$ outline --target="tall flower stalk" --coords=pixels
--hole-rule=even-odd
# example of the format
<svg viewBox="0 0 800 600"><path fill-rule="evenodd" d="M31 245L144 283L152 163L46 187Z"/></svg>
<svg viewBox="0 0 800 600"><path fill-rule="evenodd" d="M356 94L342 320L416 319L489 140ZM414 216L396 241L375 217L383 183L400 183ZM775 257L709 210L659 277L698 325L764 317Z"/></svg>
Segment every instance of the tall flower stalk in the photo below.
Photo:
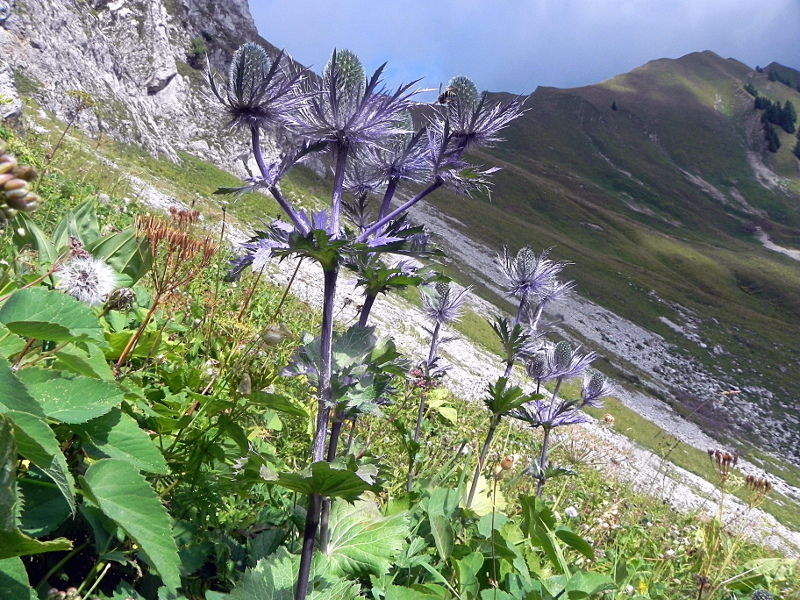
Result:
<svg viewBox="0 0 800 600"><path fill-rule="evenodd" d="M409 241L396 225L411 207L440 187L447 186L466 193L487 186L489 170L480 170L463 161L461 154L470 147L495 142L500 129L521 113L524 99L518 98L499 104L490 103L485 95L457 94L450 104L430 113L422 129L415 133L410 115L416 92L414 82L389 90L381 85L383 65L367 78L359 59L349 51L334 51L320 78L312 78L285 59L282 53L273 58L255 44L246 44L235 53L226 83L209 74L213 92L228 114L231 126L247 130L259 173L234 191L263 189L270 193L284 211L289 222L266 233L266 249L273 257L292 255L310 258L321 265L324 279L322 317L319 336L318 392L317 415L311 449L312 462L335 458L338 433L328 438L328 429L335 404L332 387L333 313L340 271L354 256L401 250ZM308 215L283 194L279 183L287 171L315 153L327 157L333 175L329 206L326 210ZM362 222L355 233L341 224L348 176L355 172L365 173L375 190L383 189L375 219ZM295 598L305 599L318 520L322 499L312 494L309 504ZM262 131L283 132L293 144L272 160L265 157L262 147ZM424 185L421 190L392 211L392 199L406 180ZM254 238L247 249L252 263L259 240ZM240 271L247 263L246 259L234 265ZM365 326L369 308L359 321Z"/></svg>
<svg viewBox="0 0 800 600"><path fill-rule="evenodd" d="M557 276L567 264L551 260L547 249L537 256L529 247L523 247L514 255L506 248L496 261L504 280L502 284L507 295L515 300L516 311L513 320L498 318L491 324L503 347L503 360L506 366L503 374L494 385L489 387L485 403L491 414L488 428L478 458L466 501L467 508L472 505L486 460L496 431L504 417L530 398L524 395L519 387L507 385L515 364L530 352L531 346L537 338L538 319L526 323L526 318L537 313L538 308L543 308L543 297L552 289L559 286Z"/></svg>

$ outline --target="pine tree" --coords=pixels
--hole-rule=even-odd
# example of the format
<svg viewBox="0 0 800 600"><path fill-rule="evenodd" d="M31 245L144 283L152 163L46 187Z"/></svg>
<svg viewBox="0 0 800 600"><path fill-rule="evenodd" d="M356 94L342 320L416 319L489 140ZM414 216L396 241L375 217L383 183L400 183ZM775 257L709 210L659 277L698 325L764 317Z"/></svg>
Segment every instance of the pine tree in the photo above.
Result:
<svg viewBox="0 0 800 600"><path fill-rule="evenodd" d="M768 150L773 153L776 153L780 147L781 143L778 135L774 128L768 123L765 123L765 136L768 146Z"/></svg>
<svg viewBox="0 0 800 600"><path fill-rule="evenodd" d="M797 114L794 106L791 101L787 100L782 108L780 118L780 126L788 133L795 133L795 123L797 118Z"/></svg>
<svg viewBox="0 0 800 600"><path fill-rule="evenodd" d="M798 140L794 147L793 152L795 156L799 159L800 159L800 140Z"/></svg>
<svg viewBox="0 0 800 600"><path fill-rule="evenodd" d="M612 101L611 109L614 111L617 111L618 109L617 105L615 101Z"/></svg>

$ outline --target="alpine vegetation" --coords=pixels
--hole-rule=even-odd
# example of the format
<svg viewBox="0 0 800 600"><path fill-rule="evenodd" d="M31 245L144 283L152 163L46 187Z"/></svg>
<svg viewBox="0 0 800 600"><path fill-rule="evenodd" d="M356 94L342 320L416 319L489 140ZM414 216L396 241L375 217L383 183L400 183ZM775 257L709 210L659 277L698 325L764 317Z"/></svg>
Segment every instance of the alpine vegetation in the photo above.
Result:
<svg viewBox="0 0 800 600"><path fill-rule="evenodd" d="M272 59L258 47L248 43L235 53L225 87L217 83L215 75L208 73L213 92L228 114L230 126L248 131L259 174L237 191L262 189L270 193L284 211L287 221L277 221L262 234L256 234L245 249L251 254L268 250L273 257L297 256L317 261L323 272L323 306L318 342L317 371L318 405L311 451L312 465L335 459L338 434L328 432L331 419L339 420L334 354L333 310L341 267L358 266L368 297L359 325L365 326L374 297L401 274L399 269L381 275L383 285L370 285L377 255L389 252L414 253L413 237L422 232L404 218L410 208L442 186L467 194L486 187L492 170L471 165L464 156L467 150L498 141L499 131L523 111L524 97L494 103L465 78L454 79L446 104L426 108L417 129L410 115L418 92L413 81L391 90L381 85L384 64L367 77L359 59L349 50L334 50L320 78L298 70L281 54ZM332 178L328 207L310 214L304 211L282 193L280 182L285 173L312 155L322 157L329 166ZM322 490L315 489L310 494L296 592L297 599L306 598L314 544L322 505ZM262 132L267 130L287 142L279 155L268 159L263 154ZM372 195L379 203L377 210L367 213ZM352 228L343 220L343 212L355 216ZM349 212L345 195L349 190L354 196ZM401 198L397 193L406 186L409 193ZM241 272L242 261L233 267Z"/></svg>

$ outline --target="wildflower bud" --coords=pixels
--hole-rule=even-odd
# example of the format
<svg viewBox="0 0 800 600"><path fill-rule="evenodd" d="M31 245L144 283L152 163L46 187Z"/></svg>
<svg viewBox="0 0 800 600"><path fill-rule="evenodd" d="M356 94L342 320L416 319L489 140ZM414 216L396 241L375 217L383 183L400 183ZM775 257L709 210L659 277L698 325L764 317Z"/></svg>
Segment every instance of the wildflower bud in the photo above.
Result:
<svg viewBox="0 0 800 600"><path fill-rule="evenodd" d="M609 414L605 414L603 418L604 423L608 424L609 425L614 425L615 421L615 417L613 415Z"/></svg>
<svg viewBox="0 0 800 600"><path fill-rule="evenodd" d="M365 86L365 73L360 59L352 52L348 50L337 50L331 57L324 70L324 77L329 78L335 75L337 87L338 91L350 99L357 97L359 93Z"/></svg>
<svg viewBox="0 0 800 600"><path fill-rule="evenodd" d="M251 379L248 373L244 373L240 379L237 388L237 392L241 395L249 395L252 391Z"/></svg>
<svg viewBox="0 0 800 600"><path fill-rule="evenodd" d="M278 344L292 337L292 332L282 323L280 324L271 324L264 328L261 333L260 336L262 340L266 345L273 346Z"/></svg>
<svg viewBox="0 0 800 600"><path fill-rule="evenodd" d="M768 591L763 589L759 589L754 591L751 596L751 600L774 600L774 596Z"/></svg>
<svg viewBox="0 0 800 600"><path fill-rule="evenodd" d="M501 478L504 471L503 467L500 465L496 465L494 468L492 473L493 477L497 479Z"/></svg>
<svg viewBox="0 0 800 600"><path fill-rule="evenodd" d="M557 371L566 370L569 366L572 355L572 350L569 342L562 341L555 345L553 354L554 362L554 366Z"/></svg>
<svg viewBox="0 0 800 600"><path fill-rule="evenodd" d="M33 166L27 165L19 165L15 171L14 174L17 178L25 180L29 182L34 180L37 176L37 172Z"/></svg>
<svg viewBox="0 0 800 600"><path fill-rule="evenodd" d="M513 455L507 455L501 460L500 465L503 470L510 470L515 466L517 456Z"/></svg>
<svg viewBox="0 0 800 600"><path fill-rule="evenodd" d="M468 78L463 76L459 76L451 79L447 87L448 90L452 90L455 98L462 108L468 110L472 108L478 101L478 91L476 85Z"/></svg>
<svg viewBox="0 0 800 600"><path fill-rule="evenodd" d="M576 508L572 506L565 508L564 513L567 518L573 519L577 518L579 514Z"/></svg>
<svg viewBox="0 0 800 600"><path fill-rule="evenodd" d="M6 180L3 186L3 190L10 191L20 189L26 187L28 183L27 181L17 177L15 172L15 176L10 179Z"/></svg>
<svg viewBox="0 0 800 600"><path fill-rule="evenodd" d="M106 303L105 308L109 310L126 311L132 308L136 301L136 292L131 288L119 288L110 294Z"/></svg>

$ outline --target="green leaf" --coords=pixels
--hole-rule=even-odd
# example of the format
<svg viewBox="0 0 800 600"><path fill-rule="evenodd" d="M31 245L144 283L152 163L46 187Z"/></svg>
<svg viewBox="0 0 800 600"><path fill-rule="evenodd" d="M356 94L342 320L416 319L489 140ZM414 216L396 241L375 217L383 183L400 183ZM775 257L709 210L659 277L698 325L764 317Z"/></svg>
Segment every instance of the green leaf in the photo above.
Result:
<svg viewBox="0 0 800 600"><path fill-rule="evenodd" d="M0 560L0 600L37 600L37 596L30 585L25 567L22 561L19 557L14 557Z"/></svg>
<svg viewBox="0 0 800 600"><path fill-rule="evenodd" d="M5 325L0 324L0 357L7 358L18 353L23 350L26 344L25 340L19 336L12 334Z"/></svg>
<svg viewBox="0 0 800 600"><path fill-rule="evenodd" d="M141 429L135 419L115 407L109 413L74 427L76 433L97 450L101 456L124 460L129 463L137 469L153 473L164 474L169 472L166 462L159 448L155 445L146 432Z"/></svg>
<svg viewBox="0 0 800 600"><path fill-rule="evenodd" d="M119 405L124 398L124 393L116 384L86 377L54 372L50 369L30 368L18 371L17 376L26 386L28 391L41 406L46 416L53 419L72 424L83 423L107 413L114 407Z"/></svg>
<svg viewBox="0 0 800 600"><path fill-rule="evenodd" d="M68 346L55 353L56 360L53 366L57 369L67 370L76 374L108 381L114 381L114 376L102 350L94 344L85 343L85 349L75 346Z"/></svg>
<svg viewBox="0 0 800 600"><path fill-rule="evenodd" d="M386 517L382 516L375 502L364 498L352 504L336 501L331 508L329 524L330 538L325 558L331 573L351 578L364 577L371 574L379 576L387 572L393 563L393 559L400 553L409 532L407 518L404 513Z"/></svg>
<svg viewBox="0 0 800 600"><path fill-rule="evenodd" d="M247 397L247 402L255 405L264 407L291 415L302 417L308 417L308 413L306 409L293 401L287 396L260 391L256 391Z"/></svg>
<svg viewBox="0 0 800 600"><path fill-rule="evenodd" d="M19 251L27 245L37 253L39 263L47 265L48 267L54 263L59 256L48 236L27 216L20 212L14 219L12 231L14 232L13 241ZM19 232L23 232L21 236Z"/></svg>
<svg viewBox="0 0 800 600"><path fill-rule="evenodd" d="M388 585L386 588L385 600L442 600L447 597L447 589L443 587L429 585L423 589L410 588L393 585Z"/></svg>
<svg viewBox="0 0 800 600"><path fill-rule="evenodd" d="M130 355L132 357L145 357L156 354L162 349L162 335L160 331L145 330L139 339ZM108 345L105 351L105 356L107 360L117 360L135 332L131 330L125 330L113 333L107 335L106 340Z"/></svg>
<svg viewBox="0 0 800 600"><path fill-rule="evenodd" d="M150 564L155 566L168 589L175 591L180 585L180 562L176 544L172 535L169 515L154 490L132 465L124 461L116 459L103 459L90 466L84 477L85 491L101 510L106 515L120 525L133 540L138 544L149 559Z"/></svg>
<svg viewBox="0 0 800 600"><path fill-rule="evenodd" d="M0 390L2 390L2 394L0 394L0 415L10 410L16 410L30 413L43 417L45 416L42 408L34 398L29 394L27 389L23 383L18 379L11 367L10 363L4 359L0 358Z"/></svg>
<svg viewBox="0 0 800 600"><path fill-rule="evenodd" d="M54 433L48 424L40 418L29 413L16 411L8 411L7 416L13 422L15 439L18 453L29 460L43 471L56 485L68 503L72 514L76 509L76 503L74 495L74 481Z"/></svg>
<svg viewBox="0 0 800 600"><path fill-rule="evenodd" d="M321 461L313 463L298 473L281 473L275 481L278 485L306 495L317 494L324 496L342 498L351 502L357 500L362 493L372 488L372 487L357 474L357 467L353 464L345 466L338 463L330 463Z"/></svg>
<svg viewBox="0 0 800 600"><path fill-rule="evenodd" d="M17 290L0 309L0 322L5 324L8 329L18 335L43 340L59 342L94 341L100 344L104 344L103 330L97 318L89 307L69 295L41 287Z"/></svg>
<svg viewBox="0 0 800 600"><path fill-rule="evenodd" d="M95 201L92 199L83 202L68 212L56 228L52 237L55 248L59 250L67 246L70 236L78 237L85 246L89 246L95 242L100 236L99 228L96 213Z"/></svg>
<svg viewBox="0 0 800 600"><path fill-rule="evenodd" d="M119 285L125 287L131 287L145 275L152 265L152 254L148 243L136 237L133 227L103 238L88 248L89 252L94 256L103 260L113 268L120 276Z"/></svg>
<svg viewBox="0 0 800 600"><path fill-rule="evenodd" d="M494 385L488 386L487 390L488 396L485 400L487 407L496 415L504 415L520 406L532 398L523 394L522 389L517 386L507 387L508 379L500 376Z"/></svg>
<svg viewBox="0 0 800 600"><path fill-rule="evenodd" d="M480 596L480 600L518 600L518 598L512 595L507 592L497 589L486 589L482 590Z"/></svg>
<svg viewBox="0 0 800 600"><path fill-rule="evenodd" d="M480 582L478 578L479 573L484 561L484 557L480 552L474 551L459 560L455 560L455 570L457 574L461 595L465 597L471 598L476 596L480 589Z"/></svg>
<svg viewBox="0 0 800 600"><path fill-rule="evenodd" d="M228 600L292 600L295 577L294 560L285 547L281 547L269 558L259 560L254 568L246 570L240 581L228 596Z"/></svg>
<svg viewBox="0 0 800 600"><path fill-rule="evenodd" d="M17 456L11 421L4 416L0 416L0 530L10 531L15 528L16 499L16 460Z"/></svg>
<svg viewBox="0 0 800 600"><path fill-rule="evenodd" d="M613 590L617 587L612 580L608 576L592 572L577 572L566 583L565 587L567 591L567 595L570 600L578 600L580 599L594 597L601 592L608 590Z"/></svg>
<svg viewBox="0 0 800 600"><path fill-rule="evenodd" d="M437 551L442 559L448 559L452 553L454 544L454 532L449 518L441 514L434 513L428 515L431 531Z"/></svg>
<svg viewBox="0 0 800 600"><path fill-rule="evenodd" d="M44 478L37 470L18 482L18 490L24 499L24 506L21 516L21 530L28 535L38 538L48 534L57 529L71 514L70 506L65 499L60 490L48 484L40 485ZM35 475L35 480L30 476Z"/></svg>
<svg viewBox="0 0 800 600"><path fill-rule="evenodd" d="M71 550L72 546L72 542L64 538L59 538L55 540L45 542L41 542L27 536L17 529L10 531L0 531L0 560L20 556L25 556L55 551Z"/></svg>
<svg viewBox="0 0 800 600"><path fill-rule="evenodd" d="M555 517L551 509L544 501L537 497L523 496L520 500L523 518L522 531L530 538L532 543L542 548L554 568L568 576L570 572L562 551L553 532L555 528Z"/></svg>
<svg viewBox="0 0 800 600"><path fill-rule="evenodd" d="M570 547L576 550L585 556L590 559L594 559L594 550L588 542L570 529L562 526L557 528L554 533L562 541Z"/></svg>

